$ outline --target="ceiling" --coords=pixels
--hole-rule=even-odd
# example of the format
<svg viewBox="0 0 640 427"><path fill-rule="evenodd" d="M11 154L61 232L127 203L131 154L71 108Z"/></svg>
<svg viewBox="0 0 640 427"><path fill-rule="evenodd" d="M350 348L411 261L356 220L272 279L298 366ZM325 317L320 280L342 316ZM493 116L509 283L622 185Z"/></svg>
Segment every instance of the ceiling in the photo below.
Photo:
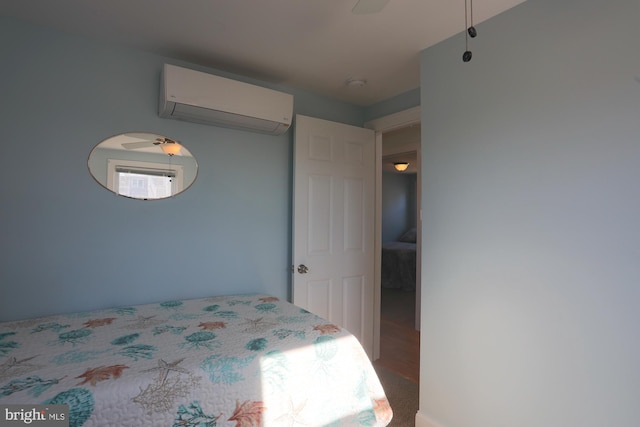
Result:
<svg viewBox="0 0 640 427"><path fill-rule="evenodd" d="M351 11L359 0L109 0L99 1L77 0L0 0L0 14L94 39L126 45L223 71L293 88L305 90L361 106L368 106L419 87L419 54L421 50L465 30L465 3L461 0L389 0L380 13L356 14ZM522 2L524 0L477 0L473 5L473 23L477 24ZM367 81L363 86L348 86L348 79ZM474 43L482 43L481 28ZM461 37L460 52L461 57L465 47Z"/></svg>
<svg viewBox="0 0 640 427"><path fill-rule="evenodd" d="M102 149L131 151L138 153L163 154L160 144L153 144L157 142L157 138L164 138L160 135L145 133L126 133L113 136L104 140L99 143L99 147ZM181 151L174 155L193 157L187 148L181 145ZM146 143L149 145L143 146L136 146L128 149L126 145L132 143Z"/></svg>

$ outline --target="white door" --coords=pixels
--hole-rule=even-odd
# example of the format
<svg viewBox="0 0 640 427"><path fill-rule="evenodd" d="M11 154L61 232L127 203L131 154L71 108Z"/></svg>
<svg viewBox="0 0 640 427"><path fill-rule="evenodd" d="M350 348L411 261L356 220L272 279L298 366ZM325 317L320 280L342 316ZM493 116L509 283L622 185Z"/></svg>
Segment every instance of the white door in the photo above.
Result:
<svg viewBox="0 0 640 427"><path fill-rule="evenodd" d="M298 305L346 329L358 338L370 357L373 353L374 315L374 297L375 135L371 130L338 123L297 115L295 125L294 154L293 276L293 303Z"/></svg>

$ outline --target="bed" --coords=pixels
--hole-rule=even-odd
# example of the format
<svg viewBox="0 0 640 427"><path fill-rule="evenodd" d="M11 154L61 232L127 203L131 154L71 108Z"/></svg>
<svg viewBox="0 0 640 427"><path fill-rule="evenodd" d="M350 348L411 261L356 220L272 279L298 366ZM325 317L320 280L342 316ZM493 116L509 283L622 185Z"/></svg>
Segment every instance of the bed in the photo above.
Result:
<svg viewBox="0 0 640 427"><path fill-rule="evenodd" d="M297 306L268 295L236 295L230 296L183 300L0 323L0 405L68 405L69 426L156 426L241 427L306 425L311 426L385 426L391 421L392 411L373 367L356 338L345 330Z"/></svg>
<svg viewBox="0 0 640 427"><path fill-rule="evenodd" d="M386 242L382 244L381 279L381 284L383 288L390 289L400 289L406 291L415 291L416 287L416 229L412 228L406 232L396 241Z"/></svg>

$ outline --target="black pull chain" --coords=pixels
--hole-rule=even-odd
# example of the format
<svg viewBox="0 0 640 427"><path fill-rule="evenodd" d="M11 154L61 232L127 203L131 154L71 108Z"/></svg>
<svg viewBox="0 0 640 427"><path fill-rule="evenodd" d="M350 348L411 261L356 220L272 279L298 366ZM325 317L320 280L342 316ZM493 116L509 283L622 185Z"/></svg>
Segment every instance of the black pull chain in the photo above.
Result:
<svg viewBox="0 0 640 427"><path fill-rule="evenodd" d="M462 56L463 62L469 62L472 57L472 53L468 47L468 40L469 36L473 38L477 37L477 32L473 24L473 0L469 0L470 4L471 26L468 25L468 16L469 8L467 4L467 0L465 0L465 51Z"/></svg>
<svg viewBox="0 0 640 427"><path fill-rule="evenodd" d="M473 19L473 0L470 0L470 18L471 26L467 28L469 29L467 31L470 37L474 38L477 36L477 32L474 26Z"/></svg>

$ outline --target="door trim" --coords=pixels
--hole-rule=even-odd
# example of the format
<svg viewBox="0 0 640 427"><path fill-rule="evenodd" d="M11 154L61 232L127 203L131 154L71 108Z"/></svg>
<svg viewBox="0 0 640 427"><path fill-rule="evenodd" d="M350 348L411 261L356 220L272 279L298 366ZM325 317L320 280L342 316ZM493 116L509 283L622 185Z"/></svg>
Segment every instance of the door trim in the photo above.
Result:
<svg viewBox="0 0 640 427"><path fill-rule="evenodd" d="M402 111L378 118L365 123L363 127L379 132L387 132L420 123L421 119L421 106L417 106Z"/></svg>
<svg viewBox="0 0 640 427"><path fill-rule="evenodd" d="M374 325L373 344L373 360L379 359L380 355L381 291L381 240L382 218L382 139L383 133L421 123L421 107L417 106L402 111L378 118L365 123L364 127L375 131L375 142L376 169L375 186L375 239L374 306L373 321ZM420 242L421 236L421 170L418 166L417 192L418 196L417 203L419 207L417 226L418 242ZM417 282L416 291L416 299L420 302L420 286ZM421 257L417 257L418 261L418 277L420 277L420 261ZM417 147L418 160L420 164L420 147ZM416 318L420 319L420 313L416 310ZM419 243L417 255L421 254ZM416 328L420 327L417 320ZM416 308L420 308L418 303Z"/></svg>

